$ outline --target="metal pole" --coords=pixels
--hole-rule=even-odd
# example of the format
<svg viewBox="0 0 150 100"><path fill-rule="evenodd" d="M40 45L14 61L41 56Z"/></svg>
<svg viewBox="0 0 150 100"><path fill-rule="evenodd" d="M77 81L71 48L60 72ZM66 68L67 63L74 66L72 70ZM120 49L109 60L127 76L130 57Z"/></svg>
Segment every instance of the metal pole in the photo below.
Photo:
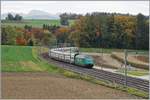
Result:
<svg viewBox="0 0 150 100"><path fill-rule="evenodd" d="M124 61L125 64L125 84L127 87L127 50L126 49L124 50L125 56L125 60L124 58L125 62Z"/></svg>
<svg viewBox="0 0 150 100"><path fill-rule="evenodd" d="M102 49L101 47L102 51L102 53L101 51L102 55L102 61L103 59L103 37L102 35L101 45ZM102 65L101 68L103 69Z"/></svg>
<svg viewBox="0 0 150 100"><path fill-rule="evenodd" d="M71 47L70 49L70 64L71 62Z"/></svg>

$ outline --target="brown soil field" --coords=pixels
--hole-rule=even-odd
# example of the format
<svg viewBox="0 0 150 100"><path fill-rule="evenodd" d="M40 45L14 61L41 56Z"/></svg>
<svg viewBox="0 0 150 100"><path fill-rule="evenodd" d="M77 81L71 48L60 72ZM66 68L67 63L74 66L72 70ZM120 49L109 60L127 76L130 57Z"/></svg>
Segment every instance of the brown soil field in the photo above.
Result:
<svg viewBox="0 0 150 100"><path fill-rule="evenodd" d="M44 73L38 73L40 72L34 73L28 72L24 73L20 72L17 73L13 72L14 73L8 72L3 72L2 75L2 98L5 99L3 98L10 99L8 98L15 99L75 99L73 98L80 99L124 99L137 99L141 97L134 96L122 91L114 89L99 85L85 81L77 79L67 78L67 77L56 74Z"/></svg>

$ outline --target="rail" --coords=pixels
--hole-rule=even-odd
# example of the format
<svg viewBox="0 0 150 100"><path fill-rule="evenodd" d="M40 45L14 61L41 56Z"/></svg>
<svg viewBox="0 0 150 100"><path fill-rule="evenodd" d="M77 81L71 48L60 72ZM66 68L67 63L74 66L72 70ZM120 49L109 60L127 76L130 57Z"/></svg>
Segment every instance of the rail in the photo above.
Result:
<svg viewBox="0 0 150 100"><path fill-rule="evenodd" d="M43 53L45 54L40 55L50 63L53 63L59 66L59 67L63 68L67 70L71 70L71 71L86 75L88 75L92 76L97 79L102 80L109 81L114 83L114 82L118 84L124 85L126 84L125 81L125 76L120 74L110 72L102 70L96 69L92 68L94 69L89 69L81 67L78 67L78 66L63 62L58 61L51 59L48 55L48 53ZM149 81L141 79L128 76L127 77L127 85L128 87L132 87L143 91L149 92Z"/></svg>

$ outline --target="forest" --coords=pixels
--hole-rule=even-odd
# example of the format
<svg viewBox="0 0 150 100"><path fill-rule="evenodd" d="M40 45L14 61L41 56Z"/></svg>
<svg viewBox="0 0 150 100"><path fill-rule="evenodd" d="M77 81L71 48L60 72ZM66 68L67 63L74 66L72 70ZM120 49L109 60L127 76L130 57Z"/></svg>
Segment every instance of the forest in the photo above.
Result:
<svg viewBox="0 0 150 100"><path fill-rule="evenodd" d="M60 15L60 25L55 25L51 23L47 24L47 23L42 25L41 28L39 28L26 24L23 28L19 27L6 25L4 27L3 23L6 23L7 21L11 22L17 21L18 24L24 22L24 19L19 15L14 16L16 17L12 17L9 13L8 16L4 21L2 21L2 44L5 45L31 45L29 46L38 45L44 45L49 46L53 44L60 43L71 43L79 47L87 47L104 48L135 49L139 49L148 50L149 48L149 16L144 16L144 15L140 13L137 15L124 14L116 13L110 13L94 12L92 13L88 13L85 15L81 15L69 13L64 13ZM73 22L70 26L70 19Z"/></svg>

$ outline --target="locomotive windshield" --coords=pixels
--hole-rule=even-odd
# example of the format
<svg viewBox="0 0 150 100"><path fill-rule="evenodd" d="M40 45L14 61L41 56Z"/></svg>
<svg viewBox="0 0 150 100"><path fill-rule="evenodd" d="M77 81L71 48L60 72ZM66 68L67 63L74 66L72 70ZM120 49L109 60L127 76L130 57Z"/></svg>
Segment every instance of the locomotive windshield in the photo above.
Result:
<svg viewBox="0 0 150 100"><path fill-rule="evenodd" d="M88 60L93 61L93 58L91 56L87 55L84 57Z"/></svg>

